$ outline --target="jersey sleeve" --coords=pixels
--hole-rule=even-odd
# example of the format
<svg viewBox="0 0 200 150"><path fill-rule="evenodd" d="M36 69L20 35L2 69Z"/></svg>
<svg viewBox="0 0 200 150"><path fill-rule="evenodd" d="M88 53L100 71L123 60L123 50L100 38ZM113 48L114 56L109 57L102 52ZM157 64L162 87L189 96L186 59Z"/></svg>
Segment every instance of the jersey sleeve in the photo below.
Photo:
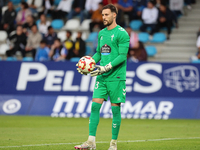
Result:
<svg viewBox="0 0 200 150"><path fill-rule="evenodd" d="M121 35L120 33L118 42L119 44L118 43L119 47L129 47L130 39L130 38L127 32L125 31L121 31ZM119 52L120 54L120 51Z"/></svg>
<svg viewBox="0 0 200 150"><path fill-rule="evenodd" d="M118 42L119 44L118 43L119 47L119 54L111 63L112 67L114 67L120 64L126 60L127 59L127 55L129 48L130 37L129 36L127 32L126 31L122 31L122 34L120 34Z"/></svg>
<svg viewBox="0 0 200 150"><path fill-rule="evenodd" d="M101 58L100 47L100 33L99 31L98 38L98 43L97 47L96 52L93 56L92 58L96 61L94 62L97 63L99 62Z"/></svg>

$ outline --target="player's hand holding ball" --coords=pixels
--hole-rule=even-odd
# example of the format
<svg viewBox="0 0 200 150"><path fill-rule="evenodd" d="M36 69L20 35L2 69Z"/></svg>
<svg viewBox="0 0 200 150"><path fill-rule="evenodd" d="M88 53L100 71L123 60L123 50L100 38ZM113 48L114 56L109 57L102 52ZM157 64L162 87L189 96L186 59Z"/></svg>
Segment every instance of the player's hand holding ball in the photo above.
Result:
<svg viewBox="0 0 200 150"><path fill-rule="evenodd" d="M95 69L95 66L96 64L93 58L89 56L83 56L76 65L78 68L77 69L79 73L86 75Z"/></svg>
<svg viewBox="0 0 200 150"><path fill-rule="evenodd" d="M107 72L112 69L112 66L110 62L109 64L108 64L105 66L95 65L95 69L96 67L97 69L89 73L91 73L91 76L95 76L100 75L106 72Z"/></svg>
<svg viewBox="0 0 200 150"><path fill-rule="evenodd" d="M89 56L83 56L76 65L78 67L77 69L79 73L86 75L89 73L92 75L90 76L95 76L100 75L112 69L112 66L110 62L108 65L104 66L96 65L96 64L93 58ZM97 68L96 69L96 70L93 69Z"/></svg>

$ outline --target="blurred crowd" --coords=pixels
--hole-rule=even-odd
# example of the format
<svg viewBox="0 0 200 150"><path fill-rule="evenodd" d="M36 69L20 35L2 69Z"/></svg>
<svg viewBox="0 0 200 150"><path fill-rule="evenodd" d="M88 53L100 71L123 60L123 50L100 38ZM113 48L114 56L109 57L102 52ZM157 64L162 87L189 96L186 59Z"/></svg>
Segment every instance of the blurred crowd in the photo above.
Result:
<svg viewBox="0 0 200 150"><path fill-rule="evenodd" d="M200 27L199 30L197 33L197 42L196 40L197 51L196 55L191 58L193 60L191 61L200 60Z"/></svg>
<svg viewBox="0 0 200 150"><path fill-rule="evenodd" d="M24 58L28 52L36 61L45 61L49 60L58 61L68 60L74 57L81 57L85 55L86 49L86 43L82 38L82 31L78 31L77 38L73 41L71 37L73 32L69 31L66 31L66 39L64 42L59 39L55 30L51 25L51 21L55 19L61 19L65 22L77 16L78 15L81 24L85 19L92 19L89 28L89 32L97 31L104 28L101 12L103 6L112 3L118 8L118 12L117 23L126 29L130 36L130 48L127 60L135 62L147 60L147 55L143 43L138 40L138 36L128 25L125 20L127 15L129 23L130 21L138 19L142 20L143 24L140 28L140 32L149 32L150 35L160 31L161 28L166 27L167 29L167 38L170 39L171 29L173 27L178 27L178 22L177 18L182 14L184 5L186 5L188 9L192 9L191 4L196 2L193 0L58 0L25 0L20 3L20 7L13 5L12 0L0 0L0 9L2 9L0 16L0 30L6 30L10 44L10 48L5 52L8 57L15 55L19 50ZM198 42L200 46L200 36ZM4 8L7 4L6 11ZM35 22L40 19L39 23ZM59 4L55 5L56 1Z"/></svg>

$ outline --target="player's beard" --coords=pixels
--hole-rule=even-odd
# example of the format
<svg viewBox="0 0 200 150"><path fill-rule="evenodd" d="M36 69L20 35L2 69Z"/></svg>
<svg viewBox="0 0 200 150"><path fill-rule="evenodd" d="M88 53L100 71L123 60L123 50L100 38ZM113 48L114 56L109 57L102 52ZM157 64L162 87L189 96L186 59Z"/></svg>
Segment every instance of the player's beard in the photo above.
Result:
<svg viewBox="0 0 200 150"><path fill-rule="evenodd" d="M113 23L113 19L109 21L107 19L105 24L105 22L103 22L105 26L109 26Z"/></svg>

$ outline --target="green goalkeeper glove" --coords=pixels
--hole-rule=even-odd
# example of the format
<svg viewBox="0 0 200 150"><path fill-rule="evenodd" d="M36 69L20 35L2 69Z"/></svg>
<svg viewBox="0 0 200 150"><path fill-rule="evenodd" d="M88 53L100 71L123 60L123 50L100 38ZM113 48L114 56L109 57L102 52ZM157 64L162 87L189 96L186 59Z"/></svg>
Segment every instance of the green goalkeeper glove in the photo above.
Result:
<svg viewBox="0 0 200 150"><path fill-rule="evenodd" d="M97 69L91 72L90 73L92 77L95 76L100 75L106 72L107 72L112 69L112 66L110 62L109 64L108 64L105 66L96 65L93 67L97 68Z"/></svg>
<svg viewBox="0 0 200 150"><path fill-rule="evenodd" d="M83 71L79 68L77 68L77 71L81 74L87 75L87 73L81 72ZM78 63L75 65L78 66Z"/></svg>

